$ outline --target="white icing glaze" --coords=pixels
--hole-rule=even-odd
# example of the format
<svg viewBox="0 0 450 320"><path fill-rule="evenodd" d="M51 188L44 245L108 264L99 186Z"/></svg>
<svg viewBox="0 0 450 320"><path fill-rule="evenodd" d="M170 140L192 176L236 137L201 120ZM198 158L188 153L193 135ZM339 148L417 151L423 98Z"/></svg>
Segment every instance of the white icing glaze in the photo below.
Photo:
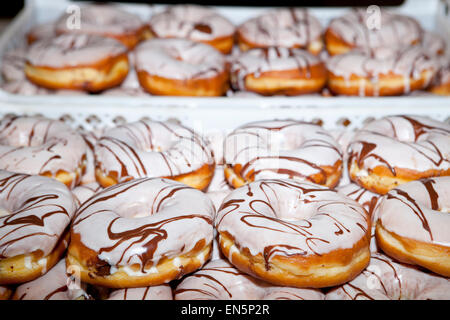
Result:
<svg viewBox="0 0 450 320"><path fill-rule="evenodd" d="M340 17L333 19L329 25L329 29L338 37L350 45L356 48L367 49L371 49L383 47L390 48L388 47L406 46L421 40L423 30L418 22L413 18L403 15L393 13L383 9L380 12L379 29L377 25L369 29L370 23L370 17L371 13L362 8L353 10Z"/></svg>
<svg viewBox="0 0 450 320"><path fill-rule="evenodd" d="M23 47L19 47L8 51L4 53L1 64L1 73L5 81L10 82L17 81L25 80L24 67L26 59L27 50Z"/></svg>
<svg viewBox="0 0 450 320"><path fill-rule="evenodd" d="M156 75L165 78L183 80L195 78L201 79L214 77L221 73L225 70L225 59L223 55L212 47L208 45L191 41L186 39L152 39L143 42L137 46L135 53L136 61L136 71L145 71L151 75Z"/></svg>
<svg viewBox="0 0 450 320"><path fill-rule="evenodd" d="M72 225L72 233L80 235L82 244L98 253L98 258L112 266L129 266L134 264L140 266L139 273L144 275L164 257L173 258L191 251L197 242L204 239L207 244L212 242L213 234L212 220L214 213L214 208L212 203L202 192L172 180L155 178L156 179L141 178L113 186L98 193L83 204L79 209Z"/></svg>
<svg viewBox="0 0 450 320"><path fill-rule="evenodd" d="M349 198L330 189L314 184L289 180L259 180L232 191L230 195L226 197L215 219L215 225L219 233L227 232L234 238L235 244L241 250L248 248L251 255L261 254L268 264L273 256L278 255L288 257L294 255L299 255L303 257L323 255L338 249L352 248L358 241L367 236L369 224L369 218L367 213L360 204Z"/></svg>
<svg viewBox="0 0 450 320"><path fill-rule="evenodd" d="M115 172L120 182L133 177L169 177L176 176L194 171L206 164L214 165L213 155L203 138L184 126L170 122L161 122L146 120L136 122L118 126L106 131L99 140L95 147L95 154L97 166L104 172L108 173Z"/></svg>
<svg viewBox="0 0 450 320"><path fill-rule="evenodd" d="M430 54L435 55L441 55L445 54L447 45L444 39L438 34L433 32L427 31L423 32L423 36L421 44L423 48L427 50Z"/></svg>
<svg viewBox="0 0 450 320"><path fill-rule="evenodd" d="M257 17L250 19L239 26L238 31L245 39L262 47L276 46L283 47L298 47L305 48L312 42L317 40L321 37L322 31L322 27L319 21L306 10L297 8L293 9L278 9L267 12Z"/></svg>
<svg viewBox="0 0 450 320"><path fill-rule="evenodd" d="M29 39L33 40L33 42L39 40L53 38L57 36L55 28L55 22L49 22L45 23L33 26L27 35Z"/></svg>
<svg viewBox="0 0 450 320"><path fill-rule="evenodd" d="M450 204L450 177L437 177L410 182L402 185L390 191L386 196L381 199L376 211L378 219L384 228L400 236L428 243L438 244L446 247L450 247L450 216L449 212Z"/></svg>
<svg viewBox="0 0 450 320"><path fill-rule="evenodd" d="M65 185L50 178L13 173L0 170L0 207L10 214L0 216L0 259L14 257L19 255L26 254L39 250L46 256L52 251L74 215L76 205L71 193Z"/></svg>
<svg viewBox="0 0 450 320"><path fill-rule="evenodd" d="M394 167L415 170L423 172L430 169L445 170L450 169L450 125L422 116L388 116L371 122L367 124L360 130L356 132L354 138L349 147L350 161L357 161L360 168L366 169L372 169L378 166L383 166L389 169L395 174Z"/></svg>
<svg viewBox="0 0 450 320"><path fill-rule="evenodd" d="M210 8L196 5L176 5L174 6L169 6L166 10L151 17L149 24L153 32L157 37L164 38L186 38L195 41L208 41L223 37L233 36L235 28L233 24L214 10Z"/></svg>
<svg viewBox="0 0 450 320"><path fill-rule="evenodd" d="M14 292L14 299L21 300L73 300L82 298L86 299L90 299L89 295L85 292L85 286L81 284L76 284L66 272L66 264L65 259L62 259L51 269L44 275L32 281L19 285Z"/></svg>
<svg viewBox="0 0 450 320"><path fill-rule="evenodd" d="M102 190L102 187L96 182L92 182L86 184L80 185L76 187L72 190L73 195L77 203L77 207L79 207L86 201L94 195Z"/></svg>
<svg viewBox="0 0 450 320"><path fill-rule="evenodd" d="M71 27L70 23L73 12L64 14L57 20L55 28L58 33L74 33L79 34L81 33L107 36L132 35L146 24L136 15L123 10L116 6L112 5L86 5L80 7L80 28Z"/></svg>
<svg viewBox="0 0 450 320"><path fill-rule="evenodd" d="M91 131L79 130L79 133L83 138L87 147L86 150L86 168L84 173L81 179L80 184L82 185L96 183L95 168L95 162L94 149L99 137L96 132ZM98 133L101 134L102 130Z"/></svg>
<svg viewBox="0 0 450 320"><path fill-rule="evenodd" d="M275 286L249 276L243 273L238 270L226 260L222 259L218 259L208 263L200 270L189 276L185 277L175 290L175 300L323 300L325 296L320 290L314 289L306 289Z"/></svg>
<svg viewBox="0 0 450 320"><path fill-rule="evenodd" d="M252 75L257 78L264 72L276 71L297 70L306 78L311 78L310 68L322 64L321 60L307 51L300 49L292 49L280 47L270 47L268 48L260 48L252 49L243 53L235 59L231 66L231 73L233 88L239 90L245 90L245 78L250 75Z"/></svg>
<svg viewBox="0 0 450 320"><path fill-rule="evenodd" d="M242 164L241 176L244 177L251 172L255 180L266 178L283 178L304 179L314 174L324 172L319 166L334 166L337 161L342 161L342 153L338 144L323 128L314 124L290 120L275 120L271 121L263 121L246 124L238 128L228 135L224 143L224 154L225 164L231 165Z"/></svg>
<svg viewBox="0 0 450 320"><path fill-rule="evenodd" d="M163 285L148 287L130 288L114 290L111 292L107 300L173 300L172 291L171 287L168 284Z"/></svg>
<svg viewBox="0 0 450 320"><path fill-rule="evenodd" d="M206 191L206 195L211 199L217 211L220 207L224 198L233 190L231 186L226 182L224 175L224 170L223 166L216 166L213 177Z"/></svg>
<svg viewBox="0 0 450 320"><path fill-rule="evenodd" d="M127 48L116 40L95 35L77 34L67 34L52 38L44 39L34 42L29 48L26 58L27 62L35 66L57 68L88 66L99 62L109 58L114 58L127 52Z"/></svg>
<svg viewBox="0 0 450 320"><path fill-rule="evenodd" d="M54 175L63 170L72 173L76 171L81 165L86 152L86 144L81 136L67 125L60 121L39 117L13 117L4 117L0 122L0 168L6 170L22 173L33 174L44 174L48 172ZM77 179L73 179L72 188L78 183Z"/></svg>
<svg viewBox="0 0 450 320"><path fill-rule="evenodd" d="M450 299L450 280L433 274L424 272L412 266L398 263L386 256L378 253L373 253L371 259L369 266L359 275L351 281L330 291L326 296L326 300L430 300L446 300Z"/></svg>

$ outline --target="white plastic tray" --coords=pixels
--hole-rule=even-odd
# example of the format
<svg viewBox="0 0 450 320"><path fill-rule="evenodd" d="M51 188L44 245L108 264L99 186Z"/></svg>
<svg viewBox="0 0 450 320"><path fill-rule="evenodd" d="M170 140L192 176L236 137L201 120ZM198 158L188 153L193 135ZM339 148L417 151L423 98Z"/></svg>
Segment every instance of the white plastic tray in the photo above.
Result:
<svg viewBox="0 0 450 320"><path fill-rule="evenodd" d="M11 94L0 90L0 116L8 113L25 114L41 114L54 118L70 116L75 125L81 125L87 129L94 127L114 124L118 117L127 121L132 121L145 117L161 120L175 118L200 131L230 130L248 121L291 118L310 121L320 119L327 128L337 128L340 119L347 118L351 121L348 128L360 127L362 121L368 117L377 117L389 114L422 114L441 120L447 120L450 115L450 98L435 96L380 97L376 98L303 96L295 97L228 97L206 98L168 97L115 97L98 95L78 96L27 96ZM7 49L21 44L30 28L37 24L54 20L71 4L77 3L66 0L27 0L25 7L0 37L0 58ZM405 4L393 10L416 17L426 30L438 30L444 35L450 28L449 17L442 16L443 0L407 0ZM236 24L240 23L253 16L258 15L269 8L235 7L216 7L217 10ZM153 13L163 10L164 5L121 4L124 9L139 15L144 19L148 19ZM326 26L330 19L344 13L347 8L312 8L312 12Z"/></svg>

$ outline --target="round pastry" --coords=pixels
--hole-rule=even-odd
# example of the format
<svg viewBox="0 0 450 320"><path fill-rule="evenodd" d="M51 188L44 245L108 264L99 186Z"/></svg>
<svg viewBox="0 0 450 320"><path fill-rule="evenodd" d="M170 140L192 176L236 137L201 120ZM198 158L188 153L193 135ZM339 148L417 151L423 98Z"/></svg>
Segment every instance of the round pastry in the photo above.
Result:
<svg viewBox="0 0 450 320"><path fill-rule="evenodd" d="M109 295L108 300L173 300L172 289L168 284L162 285L149 287L129 288L113 290Z"/></svg>
<svg viewBox="0 0 450 320"><path fill-rule="evenodd" d="M438 61L435 57L431 56L420 46L411 46L393 50L389 48L385 49L372 50L371 52L353 50L347 53L331 57L327 62L328 72L328 87L333 93L342 95L373 96L383 96L400 95L408 93L415 90L425 89L430 83L438 69Z"/></svg>
<svg viewBox="0 0 450 320"><path fill-rule="evenodd" d="M28 32L26 36L27 38L27 42L29 45L36 41L42 40L43 39L47 39L56 37L57 35L55 28L55 22L46 22L48 23L43 23L32 27L32 29Z"/></svg>
<svg viewBox="0 0 450 320"><path fill-rule="evenodd" d="M195 5L176 5L167 7L163 12L153 15L149 22L151 31L154 37L161 38L185 38L193 41L200 42L211 45L224 54L230 53L233 47L235 27L230 21L211 8Z"/></svg>
<svg viewBox="0 0 450 320"><path fill-rule="evenodd" d="M324 300L325 295L320 291L316 289L307 289L275 286L257 279L251 277L234 268L227 260L220 259L209 262L200 270L189 276L185 277L175 290L175 300Z"/></svg>
<svg viewBox="0 0 450 320"><path fill-rule="evenodd" d="M80 7L78 25L73 18L73 12L67 12L60 17L56 23L55 29L58 34L89 34L112 38L117 40L130 49L134 48L139 42L148 38L151 36L148 24L145 23L136 15L123 10L116 6L106 5L86 5Z"/></svg>
<svg viewBox="0 0 450 320"><path fill-rule="evenodd" d="M1 205L0 220L0 285L20 283L30 281L42 275L59 261L67 246L69 233L65 231L75 213L76 205L71 193L66 186L59 182L45 177L12 173L5 171L0 171L0 201Z"/></svg>
<svg viewBox="0 0 450 320"><path fill-rule="evenodd" d="M0 286L0 301L3 300L8 300L10 297L12 293L12 290L8 287L4 286Z"/></svg>
<svg viewBox="0 0 450 320"><path fill-rule="evenodd" d="M431 93L438 95L446 96L450 96L450 53L448 53L440 58L440 67L431 84L430 89Z"/></svg>
<svg viewBox="0 0 450 320"><path fill-rule="evenodd" d="M370 218L362 206L353 200L323 186L290 180L267 180L263 179L249 184L233 191L224 201L215 218L215 226L219 234L219 242L221 250L231 263L243 272L271 283L284 286L318 288L339 285L352 279L368 265L370 258L369 244L370 238Z"/></svg>
<svg viewBox="0 0 450 320"><path fill-rule="evenodd" d="M94 35L76 34L67 34L34 42L29 48L26 58L25 69L25 74L30 81L40 86L51 89L85 90L91 92L96 92L119 85L126 77L129 69L127 48L114 39Z"/></svg>
<svg viewBox="0 0 450 320"><path fill-rule="evenodd" d="M384 255L377 253L373 253L371 259L369 266L359 275L351 281L339 287L333 289L326 294L325 300L446 300L450 299L450 280L445 278L428 273L422 271L409 265L404 265L397 262Z"/></svg>
<svg viewBox="0 0 450 320"><path fill-rule="evenodd" d="M211 151L203 138L190 129L178 124L170 122L162 122L147 120L142 120L135 122L121 125L106 131L95 146L96 172L97 179L104 188L117 183L140 177L164 177L179 181L198 189L205 189L212 179L214 172L214 159Z"/></svg>
<svg viewBox="0 0 450 320"><path fill-rule="evenodd" d="M57 120L48 119L43 117L24 117L8 116L0 120L0 169L21 173L51 177L66 184L69 188L73 188L79 184L82 175L85 169L86 149L86 145L82 137L67 125Z"/></svg>
<svg viewBox="0 0 450 320"><path fill-rule="evenodd" d="M291 120L275 120L273 121L262 121L246 124L238 128L228 135L224 142L225 176L227 180L233 187L238 188L246 183L265 178L284 178L306 180L319 184L333 187L338 183L342 169L342 153L338 144L322 127L310 123Z"/></svg>
<svg viewBox="0 0 450 320"><path fill-rule="evenodd" d="M424 178L450 175L450 125L422 116L413 116L401 115L399 116L388 116L368 123L362 129L357 131L349 147L349 170L350 178L364 188L376 193L383 194L403 183Z"/></svg>
<svg viewBox="0 0 450 320"><path fill-rule="evenodd" d="M450 217L449 213L450 203L450 177L439 177L414 181L395 188L382 198L377 208L376 238L379 246L387 254L402 262L413 264L417 264L443 276L450 277L450 236L448 231L450 227Z"/></svg>
<svg viewBox="0 0 450 320"><path fill-rule="evenodd" d="M62 259L51 269L44 275L32 281L22 284L16 288L12 300L87 300L92 298L85 292L85 285L81 284L77 284L67 271L66 266L65 259Z"/></svg>
<svg viewBox="0 0 450 320"><path fill-rule="evenodd" d="M14 82L21 81L25 80L24 67L26 59L27 50L23 47L19 47L5 52L2 58L1 69L1 74L5 82Z"/></svg>
<svg viewBox="0 0 450 320"><path fill-rule="evenodd" d="M142 87L151 94L160 95L183 96L221 96L228 90L228 72L224 56L219 52L210 46L202 43L195 42L185 39L154 39L143 42L136 49L136 68L139 81Z"/></svg>
<svg viewBox="0 0 450 320"><path fill-rule="evenodd" d="M322 27L318 19L311 15L306 9L294 8L288 9L277 9L248 20L238 27L237 32L237 38L240 49L244 51L254 48L277 47L298 48L305 49L314 54L318 54L323 48L322 31Z"/></svg>
<svg viewBox="0 0 450 320"><path fill-rule="evenodd" d="M324 63L318 58L307 51L298 49L270 47L253 49L243 53L237 57L232 65L230 70L232 83L235 90L249 91L264 95L272 95L276 94L289 95L295 95L319 92L325 84L327 79L327 72Z"/></svg>
<svg viewBox="0 0 450 320"><path fill-rule="evenodd" d="M114 288L143 287L163 284L194 271L203 265L210 255L212 247L214 206L207 196L200 191L178 182L166 179L154 178L139 178L110 187L98 193L83 204L78 210L71 229L71 238L67 258L67 265L72 265L80 268L79 278L84 282Z"/></svg>
<svg viewBox="0 0 450 320"><path fill-rule="evenodd" d="M364 9L355 9L340 17L332 19L325 33L325 39L327 51L332 55L344 54L354 49L362 49L368 51L372 49L408 46L420 43L423 33L421 26L415 19L407 16L394 13L384 10L380 10L379 20L375 19L378 17L374 13Z"/></svg>

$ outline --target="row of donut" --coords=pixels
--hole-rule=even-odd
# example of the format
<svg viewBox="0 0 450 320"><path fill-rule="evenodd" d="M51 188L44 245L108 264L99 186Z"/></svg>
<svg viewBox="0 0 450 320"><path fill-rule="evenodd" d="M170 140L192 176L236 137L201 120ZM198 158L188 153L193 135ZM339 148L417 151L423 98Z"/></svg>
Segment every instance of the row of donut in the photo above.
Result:
<svg viewBox="0 0 450 320"><path fill-rule="evenodd" d="M3 87L6 91L24 94L85 94L89 92L126 95L219 96L245 92L262 95L294 95L305 94L374 96L397 95L428 89L435 94L448 95L450 86L450 59L447 44L439 35L425 31L413 18L381 10L381 28L371 29L366 25L367 13L361 9L351 11L343 16L332 19L325 32L317 19L305 9L276 9L248 20L236 28L225 18L210 8L192 5L170 6L162 12L154 15L148 23L136 16L113 6L86 5L81 7L79 26L71 26L71 14L64 14L56 21L33 28L27 35L28 47L13 49L5 54L2 65L2 74L6 82ZM236 37L238 46L233 46Z"/></svg>
<svg viewBox="0 0 450 320"><path fill-rule="evenodd" d="M252 151L250 164L262 160L252 171L263 175L250 177L240 172L247 164L229 166L235 174L229 175L217 166L212 182L204 170L215 160L194 164L192 154L211 155L206 144L190 130L175 124L146 121L122 125L104 132L94 147L96 157L101 154L96 147L109 151L113 174L107 176L97 170L97 179L101 184L110 183L115 185L104 190L84 174L81 178L86 184L73 189L75 197L61 184L42 177L3 172L0 194L2 210L0 221L1 285L26 283L17 287L15 298L75 298L90 296L77 289L90 285L115 288L141 287L116 292L117 297L135 297L131 292L142 292L141 298L157 298L149 292L157 291L160 298L169 299L170 287L158 285L169 282L178 298L308 299L335 298L448 298L449 277L448 201L449 179L445 177L424 179L393 188L409 180L449 174L450 125L422 117L396 116L373 121L353 135L336 135L342 145L357 143L360 147L349 147L348 157L359 152L359 166L369 163L365 174L356 175L353 181L362 185L366 180L360 178L375 173L368 187L388 195L382 197L355 184L342 183L338 193L326 187L301 181L305 179L324 184L336 184L326 164L320 169L322 157L332 164L341 148L320 126L294 121L270 121L245 125L228 134L234 155L241 155L243 143ZM23 162L41 169L37 174L54 176L72 187L78 184L68 180L68 162L58 169L47 167L48 163L57 162L69 151L60 154L62 145L76 150L73 132L61 123L40 118L6 117L1 123L3 169L17 172L32 168L19 167ZM144 178L156 174L149 169L163 170L156 176L164 176L206 189L206 194L172 180ZM77 288L60 282L68 280L63 265L73 276L84 283ZM211 262L207 263L214 237L213 229L220 235ZM238 187L236 176L249 178L248 182L232 192L232 186ZM56 273L59 285L42 288ZM436 273L429 273L398 261L417 264ZM267 141L280 143L275 149L267 148ZM383 181L386 177L398 180L387 186ZM195 175L183 174L182 168L190 168ZM304 289L332 286L331 290ZM82 158L84 163L93 156L88 153ZM236 283L246 283L246 291L242 286L234 287ZM420 176L403 174L420 171ZM66 230L70 224L70 245ZM412 252L403 252L403 248L413 248ZM208 196L215 200L217 211ZM181 282L172 281L185 275ZM275 168L275 156L280 161ZM417 166L409 169L410 162Z"/></svg>

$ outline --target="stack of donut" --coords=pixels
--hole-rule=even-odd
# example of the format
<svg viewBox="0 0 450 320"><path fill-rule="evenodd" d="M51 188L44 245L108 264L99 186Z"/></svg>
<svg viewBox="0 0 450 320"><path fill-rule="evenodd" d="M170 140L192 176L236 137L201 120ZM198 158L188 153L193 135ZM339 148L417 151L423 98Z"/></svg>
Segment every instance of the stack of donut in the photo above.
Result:
<svg viewBox="0 0 450 320"><path fill-rule="evenodd" d="M35 26L27 33L26 48L13 48L4 55L2 65L3 89L9 92L28 95L45 94L94 94L146 96L151 95L176 96L225 96L252 97L277 95L294 96L309 94L328 96L332 95L375 96L407 95L413 92L426 90L431 94L448 95L450 90L450 57L446 41L438 35L425 30L414 18L382 9L378 13L355 9L333 19L325 26L307 9L283 8L269 10L238 25L234 24L212 8L196 5L183 5L167 6L145 19L114 5L92 5L80 6L80 26L74 25L70 14L65 13L56 20Z"/></svg>
<svg viewBox="0 0 450 320"><path fill-rule="evenodd" d="M179 123L144 119L90 132L83 129L71 129L70 121L11 115L0 120L0 298L45 300L126 299L258 299L449 299L450 285L449 191L450 187L450 125L424 116L396 115L368 121L359 129L337 133L313 123L296 120L271 120L247 123L224 135L202 135Z"/></svg>

